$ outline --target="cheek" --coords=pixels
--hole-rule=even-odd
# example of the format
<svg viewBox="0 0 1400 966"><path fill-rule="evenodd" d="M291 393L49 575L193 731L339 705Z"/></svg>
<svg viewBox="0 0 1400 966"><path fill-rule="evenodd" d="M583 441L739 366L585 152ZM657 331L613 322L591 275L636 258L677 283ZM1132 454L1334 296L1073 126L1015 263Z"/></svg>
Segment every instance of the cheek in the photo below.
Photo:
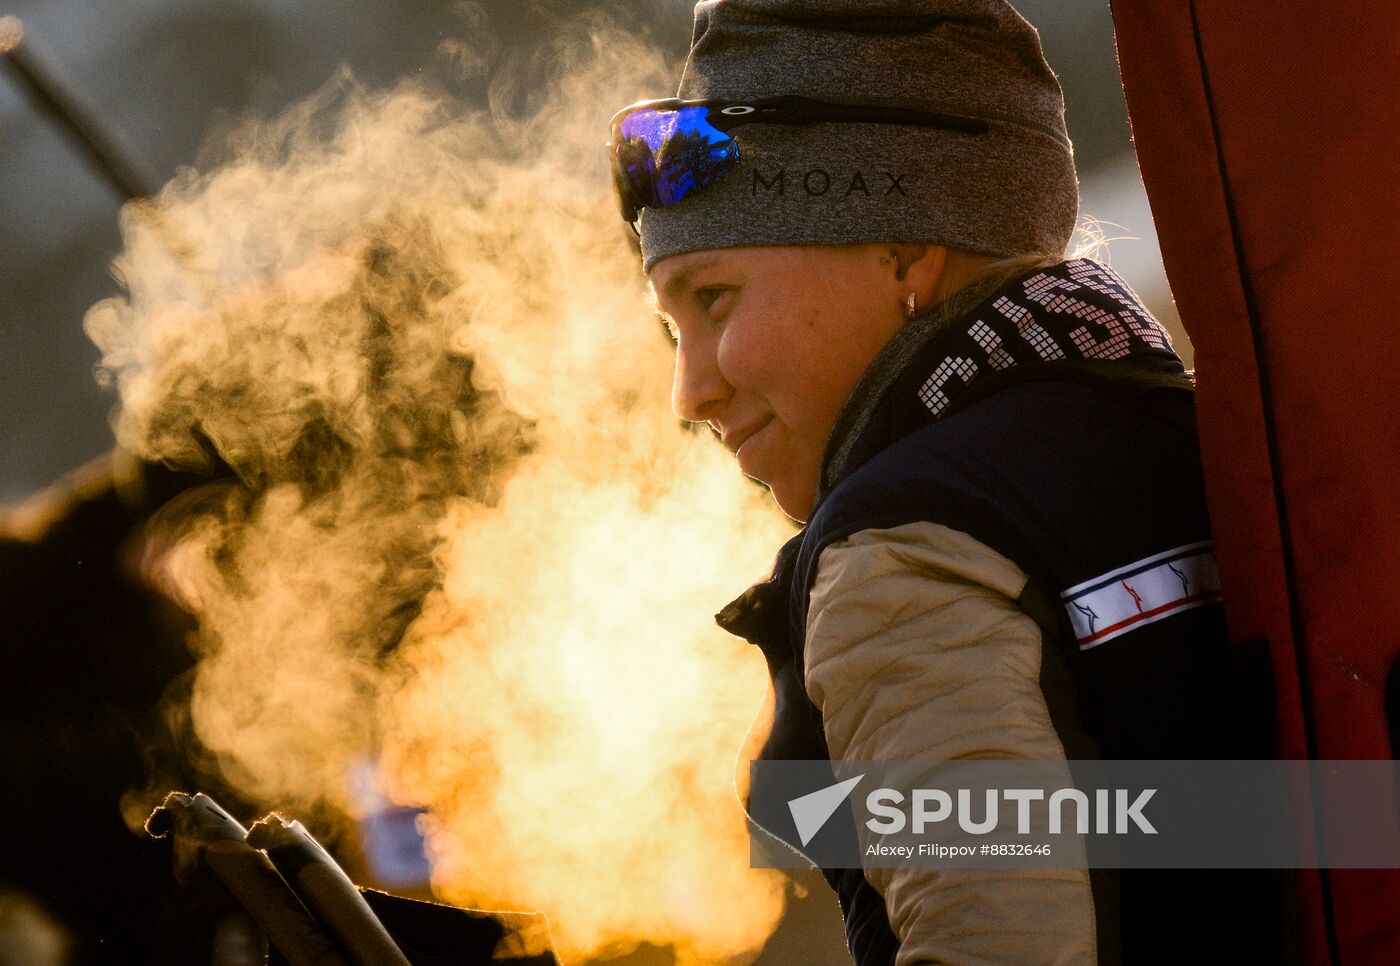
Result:
<svg viewBox="0 0 1400 966"><path fill-rule="evenodd" d="M823 440L846 394L839 385L840 380L830 371L831 360L807 339L782 339L771 336L749 343L738 339L733 343L730 382L735 388L761 400L765 408L771 411L788 430L799 437L819 437Z"/></svg>
<svg viewBox="0 0 1400 966"><path fill-rule="evenodd" d="M715 361L726 382L739 391L758 397L793 432L825 441L827 431L872 354L868 318L841 311L842 307L822 301L821 286L813 285L804 296L786 290L782 298L758 298L735 309L726 320L715 349Z"/></svg>
<svg viewBox="0 0 1400 966"><path fill-rule="evenodd" d="M781 334L781 328L755 315L728 319L716 347L716 363L728 383L738 389L767 396L781 383L783 375L784 341Z"/></svg>

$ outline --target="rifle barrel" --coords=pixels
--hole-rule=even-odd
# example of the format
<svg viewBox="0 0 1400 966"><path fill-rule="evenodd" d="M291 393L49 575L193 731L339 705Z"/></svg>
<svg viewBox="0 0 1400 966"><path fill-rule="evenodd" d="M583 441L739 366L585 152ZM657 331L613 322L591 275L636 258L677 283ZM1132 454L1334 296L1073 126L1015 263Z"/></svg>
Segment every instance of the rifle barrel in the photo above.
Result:
<svg viewBox="0 0 1400 966"><path fill-rule="evenodd" d="M157 182L136 158L119 133L98 115L76 91L76 85L63 80L44 55L26 35L22 22L15 16L0 17L0 62L5 64L35 107L59 123L124 201L155 195Z"/></svg>

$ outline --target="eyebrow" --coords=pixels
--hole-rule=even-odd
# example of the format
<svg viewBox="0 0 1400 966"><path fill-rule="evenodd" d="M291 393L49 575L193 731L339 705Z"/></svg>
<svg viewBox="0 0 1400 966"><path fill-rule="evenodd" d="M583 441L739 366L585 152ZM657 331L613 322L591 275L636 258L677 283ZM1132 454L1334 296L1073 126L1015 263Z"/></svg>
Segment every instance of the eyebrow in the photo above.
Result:
<svg viewBox="0 0 1400 966"><path fill-rule="evenodd" d="M668 280L663 289L664 295L668 298L674 299L689 285L693 275L711 267L719 260L712 256L703 259L683 270Z"/></svg>

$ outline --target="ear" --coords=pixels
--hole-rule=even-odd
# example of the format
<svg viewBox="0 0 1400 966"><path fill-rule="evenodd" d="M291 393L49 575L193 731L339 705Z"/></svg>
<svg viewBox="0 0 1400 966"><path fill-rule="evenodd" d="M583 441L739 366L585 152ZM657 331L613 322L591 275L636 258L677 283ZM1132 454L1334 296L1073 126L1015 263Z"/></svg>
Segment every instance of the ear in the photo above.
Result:
<svg viewBox="0 0 1400 966"><path fill-rule="evenodd" d="M924 243L903 243L886 246L895 268L895 280L902 285L905 292L915 293L917 306L924 308L933 304L946 269L947 257L947 247Z"/></svg>

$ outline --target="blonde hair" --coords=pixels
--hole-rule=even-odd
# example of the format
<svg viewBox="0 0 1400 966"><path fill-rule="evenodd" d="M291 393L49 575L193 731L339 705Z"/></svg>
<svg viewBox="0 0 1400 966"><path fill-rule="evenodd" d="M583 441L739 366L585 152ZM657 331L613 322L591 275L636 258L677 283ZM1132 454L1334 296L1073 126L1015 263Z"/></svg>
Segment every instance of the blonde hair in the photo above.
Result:
<svg viewBox="0 0 1400 966"><path fill-rule="evenodd" d="M923 315L940 328L960 317L984 299L1014 279L1061 263L1066 257L1041 254L1032 254L1001 258L950 248L948 252L949 263L958 267L961 284Z"/></svg>
<svg viewBox="0 0 1400 966"><path fill-rule="evenodd" d="M1059 264L1067 260L1083 258L1101 258L1105 253L1110 240L1097 220L1087 219L1078 227L1067 251L1059 255L1039 253L1000 258L961 249L947 248L949 265L961 276L961 284L927 314L940 326L961 316L989 295L1015 279Z"/></svg>

